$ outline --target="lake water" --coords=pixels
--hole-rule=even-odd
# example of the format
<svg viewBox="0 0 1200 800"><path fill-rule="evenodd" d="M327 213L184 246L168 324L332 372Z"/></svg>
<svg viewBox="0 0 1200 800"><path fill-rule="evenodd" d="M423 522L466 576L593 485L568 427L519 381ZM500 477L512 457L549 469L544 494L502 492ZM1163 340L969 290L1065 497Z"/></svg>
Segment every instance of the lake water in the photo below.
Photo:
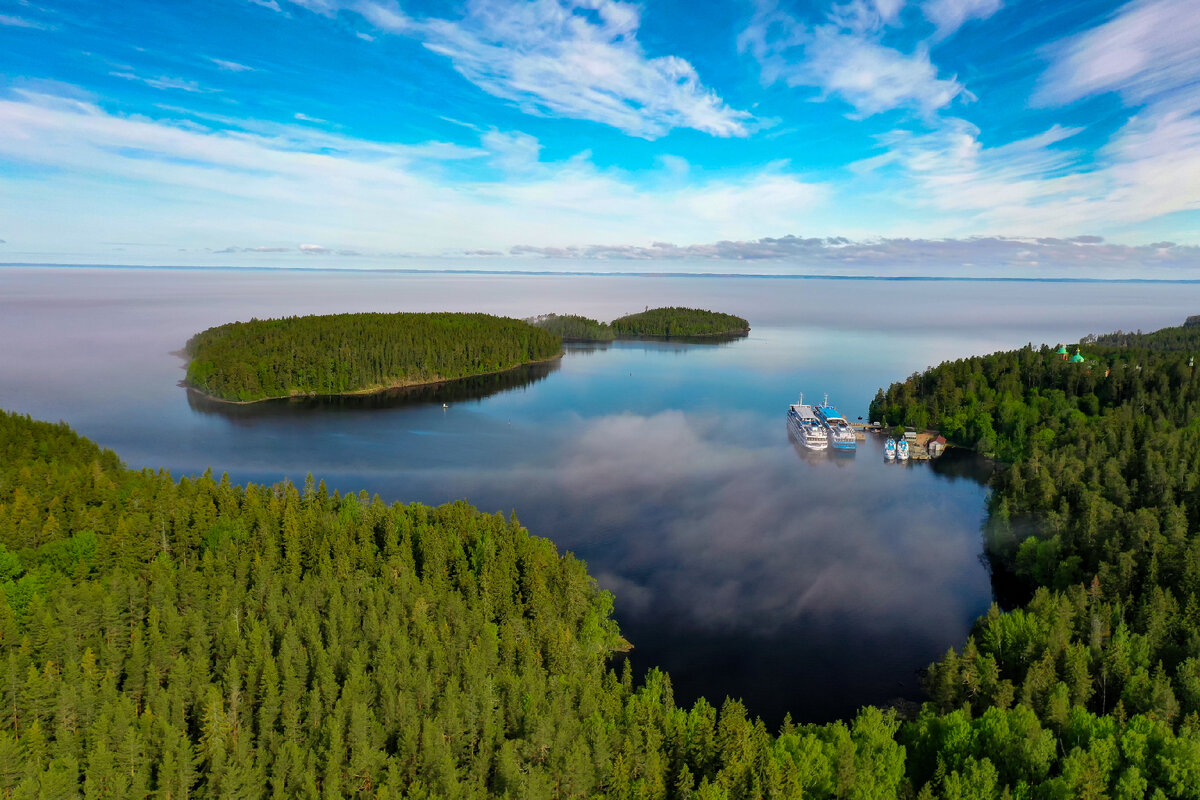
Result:
<svg viewBox="0 0 1200 800"><path fill-rule="evenodd" d="M805 722L848 716L861 704L920 697L916 671L963 641L972 621L992 600L979 537L986 494L972 458L931 464L887 465L873 436L853 455L807 454L790 443L783 414L802 391L813 401L827 393L850 419L863 415L877 388L944 359L1043 342L1075 341L1087 333L1175 325L1200 308L1197 285L934 282L305 272L0 268L0 407L68 423L135 466L166 467L178 476L212 468L240 482L302 481L309 471L342 492L364 489L390 500L443 503L463 498L488 511L516 512L523 524L586 560L593 575L616 595L616 612L638 670L659 665L673 676L677 699L740 697L774 726L786 711ZM656 342L569 347L562 360L506 375L399 396L231 407L204 402L178 386L185 363L174 353L198 330L236 319L345 311L480 311L522 317L552 311L607 319L661 304L705 307L745 316L754 328L748 338L721 345Z"/></svg>

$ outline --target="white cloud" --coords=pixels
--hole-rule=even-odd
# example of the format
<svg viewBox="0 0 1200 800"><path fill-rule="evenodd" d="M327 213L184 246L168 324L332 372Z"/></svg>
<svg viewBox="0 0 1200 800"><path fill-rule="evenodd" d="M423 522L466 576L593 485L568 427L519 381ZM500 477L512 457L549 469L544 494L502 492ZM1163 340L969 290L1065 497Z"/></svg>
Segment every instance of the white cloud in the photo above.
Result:
<svg viewBox="0 0 1200 800"><path fill-rule="evenodd" d="M517 3L500 0L470 0L460 18L413 19L404 14L394 0L291 0L306 8L332 17L340 8L356 12L379 31L416 37L428 49L448 58L457 72L487 93L514 102L528 113L563 116L603 123L640 138L656 139L676 128L690 128L721 137L748 135L754 120L750 113L729 107L713 90L705 86L689 61L674 55L650 57L637 38L641 15L635 5L617 0L533 0Z"/></svg>
<svg viewBox="0 0 1200 800"><path fill-rule="evenodd" d="M247 0L252 4L267 8L280 13L282 10L278 4L277 0Z"/></svg>
<svg viewBox="0 0 1200 800"><path fill-rule="evenodd" d="M1002 0L927 0L922 5L922 11L925 17L936 26L936 38L944 38L954 34L966 21L987 19L999 10L1003 5Z"/></svg>
<svg viewBox="0 0 1200 800"><path fill-rule="evenodd" d="M858 163L854 169L865 177L877 173L890 177L879 185L890 201L940 211L944 220L958 219L959 231L1057 235L1132 226L1176 212L1200 209L1200 118L1157 106L1132 119L1087 159L1083 150L1062 146L1083 129L1054 126L1041 134L986 148L979 140L980 131L965 121L951 119L933 133L919 136L899 131L880 138L887 152Z"/></svg>
<svg viewBox="0 0 1200 800"><path fill-rule="evenodd" d="M16 27L43 30L48 30L49 26L39 22L12 15L0 14L0 26Z"/></svg>
<svg viewBox="0 0 1200 800"><path fill-rule="evenodd" d="M1122 7L1109 21L1049 48L1053 60L1040 82L1034 99L1045 104L1061 104L1103 92L1118 92L1128 103L1167 102L1184 102L1192 112L1200 108L1200 19L1195 0L1136 0Z"/></svg>
<svg viewBox="0 0 1200 800"><path fill-rule="evenodd" d="M1064 267L1075 271L1117 266L1129 268L1154 267L1200 269L1200 247L1163 242L1140 245L1106 243L1101 236L1083 235L1066 238L1046 237L1003 237L995 236L937 239L907 238L883 238L855 241L842 237L803 237L790 235L746 241L728 240L687 246L658 241L650 245L599 245L556 247L520 245L510 249L512 255L531 255L557 259L587 260L776 262L802 269L830 270L850 266L881 269L897 267L924 270L966 265L977 267L1046 266Z"/></svg>
<svg viewBox="0 0 1200 800"><path fill-rule="evenodd" d="M299 121L319 124L323 124L327 122L326 120L305 114L301 112L297 112L293 114L293 118Z"/></svg>
<svg viewBox="0 0 1200 800"><path fill-rule="evenodd" d="M380 252L502 249L527 240L546 245L568 245L586 231L590 241L614 243L662 238L696 242L715 235L743 238L792 227L800 215L818 215L828 191L776 169L679 186L672 174L636 183L624 172L598 169L584 153L563 161L537 161L537 141L520 133L485 133L476 149L438 142L395 144L361 140L305 126L255 123L233 129L197 116L183 123L112 114L87 101L19 92L0 102L0 160L36 168L5 182L5 190L19 192L24 201L12 223L28 227L31 246L61 247L61 222L71 218L70 235L87 243L89 232L103 230L103 240L154 234L157 240L190 247L220 247L229 242L318 241L325 248ZM442 165L451 160L486 159L522 170L501 180L447 179Z"/></svg>
<svg viewBox="0 0 1200 800"><path fill-rule="evenodd" d="M747 135L750 114L730 108L711 90L705 87L691 64L677 56L648 57L636 37L640 21L636 6L611 0L587 0L578 4L562 0L537 0L527 3L511 3L500 0L474 0L462 21L431 20L424 27L425 47L449 58L457 71L488 93L517 102L527 110L553 113L605 123L637 137L656 138L679 126L720 136Z"/></svg>
<svg viewBox="0 0 1200 800"><path fill-rule="evenodd" d="M850 0L843 3L833 5L828 15L831 23L840 28L859 34L875 32L885 27L896 25L899 21L899 16L904 4L904 0Z"/></svg>
<svg viewBox="0 0 1200 800"><path fill-rule="evenodd" d="M254 68L240 63L227 60L209 57L208 60L221 69L227 71L237 72L254 71Z"/></svg>
<svg viewBox="0 0 1200 800"><path fill-rule="evenodd" d="M739 50L750 52L760 64L765 85L781 81L792 87L806 86L820 89L823 97L837 95L854 107L857 116L868 116L904 106L928 115L947 106L957 98L969 101L975 99L956 78L940 78L925 48L921 46L907 54L878 42L879 31L896 20L899 8L886 7L891 16L880 13L876 5L873 17L866 9L847 14L845 6L836 6L827 23L810 26L768 4L762 4L738 40Z"/></svg>
<svg viewBox="0 0 1200 800"><path fill-rule="evenodd" d="M492 163L509 173L517 173L527 171L537 164L542 146L535 137L519 132L489 131L481 135L481 144L492 153Z"/></svg>
<svg viewBox="0 0 1200 800"><path fill-rule="evenodd" d="M386 4L378 1L374 2L363 2L354 8L370 23L377 28L392 33L405 33L412 27L412 21L404 14L396 3L392 2Z"/></svg>
<svg viewBox="0 0 1200 800"><path fill-rule="evenodd" d="M114 71L109 73L111 76L142 83L153 88L165 90L178 90L195 93L208 91L195 81L169 76L147 77L131 72Z"/></svg>

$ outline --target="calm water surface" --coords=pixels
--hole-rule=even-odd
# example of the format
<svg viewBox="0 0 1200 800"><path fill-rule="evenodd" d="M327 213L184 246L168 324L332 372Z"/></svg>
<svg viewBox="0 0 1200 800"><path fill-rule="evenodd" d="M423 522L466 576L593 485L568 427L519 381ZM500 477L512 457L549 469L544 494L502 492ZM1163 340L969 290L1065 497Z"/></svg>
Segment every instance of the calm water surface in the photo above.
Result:
<svg viewBox="0 0 1200 800"><path fill-rule="evenodd" d="M985 496L973 461L901 465L883 463L879 441L870 438L854 456L800 453L786 435L784 412L801 390L815 400L826 392L848 417L862 416L877 388L944 359L1041 342L1072 341L1091 331L1162 327L1200 310L1200 287L1185 285L990 283L672 278L560 277L0 268L0 407L66 422L117 453L131 466L166 467L178 476L212 468L239 481L302 480L309 471L340 491L368 490L390 500L440 503L465 498L486 511L514 511L526 526L585 559L602 586L615 592L617 615L639 671L655 665L671 672L679 699L739 697L774 725L787 710L803 721L846 716L864 703L919 696L916 671L961 640L992 597L979 555ZM231 320L316 312L462 310L524 316L553 311L609 319L650 305L699 305L745 316L754 328L749 338L726 344L619 343L604 347L571 346L562 360L504 376L389 397L222 408L179 388L184 362L174 354L195 331Z"/></svg>

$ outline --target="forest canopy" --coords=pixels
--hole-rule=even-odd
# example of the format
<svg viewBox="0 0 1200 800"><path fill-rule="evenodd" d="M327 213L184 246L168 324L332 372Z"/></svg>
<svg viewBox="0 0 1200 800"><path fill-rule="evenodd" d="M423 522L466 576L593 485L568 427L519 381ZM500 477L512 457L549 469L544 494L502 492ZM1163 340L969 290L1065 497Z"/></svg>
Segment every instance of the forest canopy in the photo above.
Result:
<svg viewBox="0 0 1200 800"><path fill-rule="evenodd" d="M677 307L663 307L621 317L608 324L581 316L548 314L529 320L535 325L558 335L566 341L588 341L605 342L615 339L717 337L745 335L750 329L748 321L740 317L706 310Z"/></svg>
<svg viewBox="0 0 1200 800"><path fill-rule="evenodd" d="M609 665L626 646L612 617L612 597L598 588L582 563L502 515L483 514L463 503L439 507L392 504L362 494L329 493L323 483L238 486L209 474L176 481L166 472L124 470L115 455L57 425L0 412L0 789L0 796L18 798L488 798L563 798L896 797L904 775L895 715L868 707L849 723L787 727L776 737L737 701L677 707L668 676L653 670L636 688L627 662Z"/></svg>
<svg viewBox="0 0 1200 800"><path fill-rule="evenodd" d="M871 419L937 429L956 442L998 456L1004 462L993 477L985 544L995 574L1011 576L1025 592L1023 607L1007 612L995 607L979 621L964 648L931 667L926 679L933 703L924 712L932 728L961 727L1001 710L1027 708L1027 723L1055 733L1060 748L1094 747L1097 735L1113 738L1109 755L1067 756L1091 776L1089 792L1054 796L1150 797L1155 774L1175 782L1160 786L1163 797L1200 797L1200 740L1200 608L1200 382L1192 355L1200 350L1200 327L1184 326L1154 332L1091 337L1069 348L1033 347L947 362L880 391L871 406ZM1133 740L1156 741L1173 731L1191 741L1186 754L1160 754L1149 762L1128 763ZM924 769L940 768L946 758L929 754Z"/></svg>
<svg viewBox="0 0 1200 800"><path fill-rule="evenodd" d="M613 330L608 324L589 318L577 315L560 315L552 313L533 318L529 321L534 325L561 337L564 342L570 341L579 342L603 342L612 341L615 337Z"/></svg>
<svg viewBox="0 0 1200 800"><path fill-rule="evenodd" d="M736 700L677 706L668 676L655 670L635 684L607 593L598 588L582 563L503 516L482 514L463 503L433 508L328 491L322 483L239 486L210 474L177 480L164 472L126 470L114 455L58 425L0 412L0 796L18 798L569 798L720 800L735 798L987 799L1018 798L1194 798L1200 796L1200 602L1197 381L1181 354L1128 350L1067 365L1047 347L944 364L931 378L877 397L880 413L894 413L887 400L953 416L965 407L983 407L997 445L1017 454L994 491L990 527L999 552L1037 591L1022 610L990 610L967 643L928 670L929 702L907 723L892 712L865 706L852 721L768 729ZM1012 437L996 388L1029 406L1032 420L1064 420L1050 436ZM1107 370L1125 377L1104 390L1097 378Z"/></svg>
<svg viewBox="0 0 1200 800"><path fill-rule="evenodd" d="M617 337L695 337L746 334L750 328L748 321L740 317L712 311L679 307L664 307L624 316L612 321L611 326Z"/></svg>
<svg viewBox="0 0 1200 800"><path fill-rule="evenodd" d="M185 349L189 357L186 384L218 399L244 402L299 395L329 395L375 391L391 387L424 384L495 372L558 356L562 350L559 336L518 320L482 314L450 313L364 313L294 317L229 323L193 335Z"/></svg>

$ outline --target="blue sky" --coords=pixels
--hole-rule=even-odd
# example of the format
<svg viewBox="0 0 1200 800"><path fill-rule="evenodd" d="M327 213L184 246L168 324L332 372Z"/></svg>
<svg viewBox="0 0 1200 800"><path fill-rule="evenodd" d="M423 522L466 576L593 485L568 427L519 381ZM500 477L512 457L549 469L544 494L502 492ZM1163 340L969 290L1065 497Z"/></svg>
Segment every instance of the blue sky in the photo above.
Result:
<svg viewBox="0 0 1200 800"><path fill-rule="evenodd" d="M627 3L608 0L450 3L385 0L212 0L208 2L54 3L0 0L0 262L746 272L1200 276L1200 17L1193 0L1046 2L1042 0L854 0L814 3L736 1Z"/></svg>

